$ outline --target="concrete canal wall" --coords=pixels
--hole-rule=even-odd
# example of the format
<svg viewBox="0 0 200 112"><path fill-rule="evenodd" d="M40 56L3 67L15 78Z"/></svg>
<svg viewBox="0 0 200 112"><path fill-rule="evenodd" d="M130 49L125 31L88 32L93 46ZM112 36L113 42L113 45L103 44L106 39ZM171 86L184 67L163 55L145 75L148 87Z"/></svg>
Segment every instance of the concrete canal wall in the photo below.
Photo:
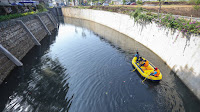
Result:
<svg viewBox="0 0 200 112"><path fill-rule="evenodd" d="M38 42L42 40L46 35L50 35L52 30L57 27L57 23L55 19L51 14L52 13L40 13L36 15L31 15L3 22L0 23L0 45L13 55L15 57L19 60L21 60L28 52L33 46L37 44L36 42ZM16 65L4 54L2 48L0 51L0 85L9 73ZM35 37L35 40L32 38Z"/></svg>
<svg viewBox="0 0 200 112"><path fill-rule="evenodd" d="M184 36L176 30L172 30L164 27L159 27L159 25L154 22L152 23L140 23L134 22L134 19L131 19L129 15L127 15L111 12L96 10L87 9L67 8L63 8L62 11L64 16L77 18L84 19L96 22L109 27L134 39L137 41L150 49L164 60L166 63L178 76L195 95L200 99L200 43L200 36L190 35L192 36ZM168 79L164 79L162 80L166 80Z"/></svg>

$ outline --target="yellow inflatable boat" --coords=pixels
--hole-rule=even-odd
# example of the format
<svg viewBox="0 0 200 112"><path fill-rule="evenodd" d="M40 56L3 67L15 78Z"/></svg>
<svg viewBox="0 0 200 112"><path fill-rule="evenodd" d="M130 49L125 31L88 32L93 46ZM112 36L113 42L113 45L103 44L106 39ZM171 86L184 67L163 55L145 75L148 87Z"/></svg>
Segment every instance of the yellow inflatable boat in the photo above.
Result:
<svg viewBox="0 0 200 112"><path fill-rule="evenodd" d="M132 59L132 63L135 68L136 70L137 68L137 70L141 75L143 77L152 81L158 81L162 80L162 74L160 73L161 74L157 77L150 75L150 72L151 74L154 70L155 66L151 63L149 61L149 66L146 67L142 66L140 68L139 63L136 62L137 57L135 57ZM145 59L144 57L143 59Z"/></svg>

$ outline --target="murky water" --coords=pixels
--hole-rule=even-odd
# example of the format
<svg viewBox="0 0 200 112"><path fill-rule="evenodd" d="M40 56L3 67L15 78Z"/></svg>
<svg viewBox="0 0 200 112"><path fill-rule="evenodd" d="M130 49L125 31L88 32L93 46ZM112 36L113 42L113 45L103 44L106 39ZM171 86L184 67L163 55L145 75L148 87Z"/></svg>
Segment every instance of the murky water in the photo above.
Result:
<svg viewBox="0 0 200 112"><path fill-rule="evenodd" d="M64 111L75 112L133 112L146 111L150 112L183 111L200 112L200 102L176 76L160 58L148 49L126 36L106 27L96 23L84 20L69 18L64 18L65 24L61 24L58 31L55 31L55 34L42 40L42 47L34 47L23 60L24 66L23 68L16 68L4 82L0 87L0 111L5 111L50 112L60 112ZM159 83L154 83L147 81L143 84L141 83L142 79L138 72L130 72L134 69L131 64L131 60L136 50L138 50L142 56L144 56L160 69L163 75L163 80Z"/></svg>

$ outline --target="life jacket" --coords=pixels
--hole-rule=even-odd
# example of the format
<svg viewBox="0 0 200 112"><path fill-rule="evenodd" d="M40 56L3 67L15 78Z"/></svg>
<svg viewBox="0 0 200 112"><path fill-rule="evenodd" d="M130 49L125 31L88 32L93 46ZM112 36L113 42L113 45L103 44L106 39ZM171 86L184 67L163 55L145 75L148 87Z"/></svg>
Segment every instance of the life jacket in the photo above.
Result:
<svg viewBox="0 0 200 112"><path fill-rule="evenodd" d="M160 70L158 69L154 71L158 72L153 76L158 77L160 74Z"/></svg>
<svg viewBox="0 0 200 112"><path fill-rule="evenodd" d="M144 67L148 67L149 65L149 61L145 60L147 61L145 62Z"/></svg>

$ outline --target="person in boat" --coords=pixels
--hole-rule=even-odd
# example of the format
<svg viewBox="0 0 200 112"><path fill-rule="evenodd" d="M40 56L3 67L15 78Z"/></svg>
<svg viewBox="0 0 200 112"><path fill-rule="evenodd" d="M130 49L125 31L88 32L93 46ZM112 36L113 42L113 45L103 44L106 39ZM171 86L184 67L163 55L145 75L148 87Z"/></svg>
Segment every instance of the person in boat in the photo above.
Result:
<svg viewBox="0 0 200 112"><path fill-rule="evenodd" d="M137 57L136 61L138 62L140 56L138 51L137 53L136 51L135 57Z"/></svg>
<svg viewBox="0 0 200 112"><path fill-rule="evenodd" d="M137 62L137 63L142 64L143 62L143 58L140 56Z"/></svg>
<svg viewBox="0 0 200 112"><path fill-rule="evenodd" d="M140 65L144 63L143 60L144 59L140 56L138 60L138 62Z"/></svg>
<svg viewBox="0 0 200 112"><path fill-rule="evenodd" d="M148 67L149 65L149 61L147 60L143 60L141 64L139 65L141 66Z"/></svg>
<svg viewBox="0 0 200 112"><path fill-rule="evenodd" d="M150 75L157 77L160 75L160 70L156 67L155 66L154 70Z"/></svg>

